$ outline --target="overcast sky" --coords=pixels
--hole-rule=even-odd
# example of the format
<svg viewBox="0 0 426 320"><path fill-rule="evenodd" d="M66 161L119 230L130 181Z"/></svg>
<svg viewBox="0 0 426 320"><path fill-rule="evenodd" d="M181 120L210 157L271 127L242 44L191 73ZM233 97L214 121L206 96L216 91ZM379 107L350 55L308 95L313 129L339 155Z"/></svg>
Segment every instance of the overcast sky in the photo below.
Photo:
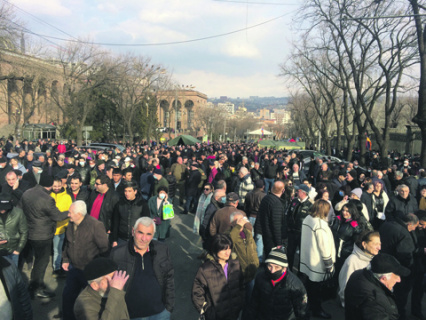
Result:
<svg viewBox="0 0 426 320"><path fill-rule="evenodd" d="M260 4L249 4L244 0L226 1L204 0L47 0L40 1L30 0L8 0L14 5L19 18L26 23L27 28L37 33L62 38L90 38L93 42L124 44L151 44L187 41L220 35L260 24L261 25L225 36L215 37L209 39L172 45L127 47L123 46L115 46L105 47L114 52L131 52L152 58L153 63L162 65L173 73L175 80L181 84L195 86L197 90L206 94L209 98L223 96L233 97L264 96L282 97L288 94L285 83L278 77L279 67L289 53L294 32L290 28L300 0L249 0ZM59 40L51 40L58 44L65 44Z"/></svg>

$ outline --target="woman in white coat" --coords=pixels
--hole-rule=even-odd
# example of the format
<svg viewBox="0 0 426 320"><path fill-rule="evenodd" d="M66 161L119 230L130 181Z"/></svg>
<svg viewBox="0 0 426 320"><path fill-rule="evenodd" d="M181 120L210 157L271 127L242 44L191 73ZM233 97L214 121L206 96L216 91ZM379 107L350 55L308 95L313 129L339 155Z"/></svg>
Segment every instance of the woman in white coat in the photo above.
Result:
<svg viewBox="0 0 426 320"><path fill-rule="evenodd" d="M312 206L310 214L303 221L301 233L300 266L300 271L308 277L306 285L308 295L308 299L313 316L325 319L329 319L332 317L321 308L321 285L327 272L333 272L336 253L333 235L331 230L328 224L327 219L330 209L330 205L326 200L318 199Z"/></svg>

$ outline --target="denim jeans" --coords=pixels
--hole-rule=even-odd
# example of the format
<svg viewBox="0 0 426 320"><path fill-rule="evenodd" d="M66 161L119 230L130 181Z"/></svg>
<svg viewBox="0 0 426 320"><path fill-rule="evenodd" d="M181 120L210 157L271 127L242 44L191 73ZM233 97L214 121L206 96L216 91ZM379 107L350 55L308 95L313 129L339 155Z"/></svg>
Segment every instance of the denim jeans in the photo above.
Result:
<svg viewBox="0 0 426 320"><path fill-rule="evenodd" d="M263 242L263 238L261 234L256 234L254 239L256 244L256 249L259 260L259 263L262 263L264 260L264 251L263 253L264 247Z"/></svg>
<svg viewBox="0 0 426 320"><path fill-rule="evenodd" d="M191 208L191 204L194 202L195 204L195 197L191 196L187 196L186 199L185 207L184 208L186 212L189 212Z"/></svg>
<svg viewBox="0 0 426 320"><path fill-rule="evenodd" d="M253 235L255 235L254 231L254 227L256 220L256 218L254 217L249 217L249 219L248 217L249 221L253 227Z"/></svg>
<svg viewBox="0 0 426 320"><path fill-rule="evenodd" d="M52 266L54 271L59 270L61 269L62 251L64 241L65 237L65 233L63 233L59 235L55 235L53 239L53 262Z"/></svg>
<svg viewBox="0 0 426 320"><path fill-rule="evenodd" d="M10 254L5 257L9 258L14 263L16 267L18 267L19 257L19 256L20 255Z"/></svg>
<svg viewBox="0 0 426 320"><path fill-rule="evenodd" d="M269 179L270 178L264 178L265 188L265 193L268 193L272 187L273 183L274 185L274 180L273 178Z"/></svg>
<svg viewBox="0 0 426 320"><path fill-rule="evenodd" d="M165 309L163 311L155 315L149 316L147 317L133 318L130 320L170 320L170 312Z"/></svg>

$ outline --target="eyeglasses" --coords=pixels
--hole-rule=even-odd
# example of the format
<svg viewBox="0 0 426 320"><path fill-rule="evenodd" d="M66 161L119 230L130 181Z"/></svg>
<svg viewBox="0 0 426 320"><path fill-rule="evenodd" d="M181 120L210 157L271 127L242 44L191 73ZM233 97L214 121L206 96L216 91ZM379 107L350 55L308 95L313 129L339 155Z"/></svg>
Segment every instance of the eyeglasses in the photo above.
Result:
<svg viewBox="0 0 426 320"><path fill-rule="evenodd" d="M208 188L204 188L204 191L210 191L212 189Z"/></svg>
<svg viewBox="0 0 426 320"><path fill-rule="evenodd" d="M96 184L98 186L103 184L104 183L99 183L95 182L95 186Z"/></svg>

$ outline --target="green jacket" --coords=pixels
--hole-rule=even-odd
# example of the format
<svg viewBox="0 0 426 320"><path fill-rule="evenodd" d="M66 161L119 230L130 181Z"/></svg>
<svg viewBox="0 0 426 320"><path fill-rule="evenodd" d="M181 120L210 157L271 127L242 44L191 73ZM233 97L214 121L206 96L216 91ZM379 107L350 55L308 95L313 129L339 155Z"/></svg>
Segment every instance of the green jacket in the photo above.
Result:
<svg viewBox="0 0 426 320"><path fill-rule="evenodd" d="M153 219L159 216L161 220L161 224L157 225L156 226L156 231L154 237L154 238L159 239L164 239L168 236L170 225L170 220L163 220L163 213L162 215L163 208L163 204L161 204L159 209L157 209L157 196L152 196L148 201L148 205L150 213L150 217Z"/></svg>
<svg viewBox="0 0 426 320"><path fill-rule="evenodd" d="M243 273L244 279L244 284L254 279L256 273L259 266L259 260L257 254L255 241L254 240L251 231L244 226L243 231L247 239L243 239L240 235L240 231L241 227L234 222L233 221L231 228L226 232L231 238L233 242L232 257L239 260L241 268Z"/></svg>
<svg viewBox="0 0 426 320"><path fill-rule="evenodd" d="M168 188L169 184L167 180L163 177L159 180L155 180L154 186L153 187L153 191L152 195L155 196L159 195L158 194L158 191L159 187L164 186Z"/></svg>
<svg viewBox="0 0 426 320"><path fill-rule="evenodd" d="M27 221L22 209L15 207L8 213L8 215L4 224L3 219L0 218L0 230L6 237L8 241L6 244L0 245L0 251L7 251L7 254L11 254L15 251L21 252L23 249L27 241L28 233Z"/></svg>

